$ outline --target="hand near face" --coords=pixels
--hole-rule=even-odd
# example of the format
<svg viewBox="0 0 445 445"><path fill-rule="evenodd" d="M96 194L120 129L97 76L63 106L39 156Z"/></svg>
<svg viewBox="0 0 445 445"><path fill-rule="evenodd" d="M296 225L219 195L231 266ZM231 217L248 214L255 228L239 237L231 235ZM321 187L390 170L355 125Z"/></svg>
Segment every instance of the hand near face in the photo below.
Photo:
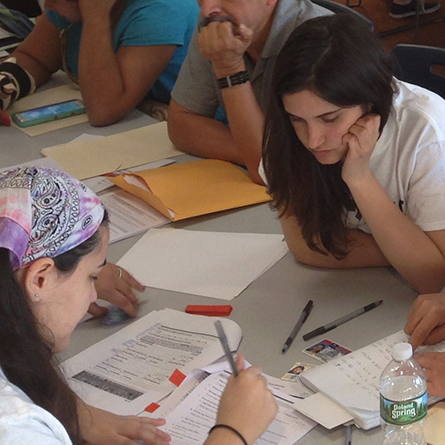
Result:
<svg viewBox="0 0 445 445"><path fill-rule="evenodd" d="M342 170L342 175L343 179L348 185L355 180L361 180L371 173L369 166L369 161L379 136L380 116L375 114L366 114L357 120L350 128L348 133L343 136L343 143L347 145L348 149Z"/></svg>
<svg viewBox="0 0 445 445"><path fill-rule="evenodd" d="M408 316L408 319L404 329L410 337L409 341L415 349L422 344L433 345L445 339L445 294L439 293L435 294L420 295L415 301Z"/></svg>
<svg viewBox="0 0 445 445"><path fill-rule="evenodd" d="M79 400L78 407L80 429L83 437L89 445L104 445L134 443L133 440L139 440L150 445L168 445L170 442L170 436L156 427L166 424L164 419L153 419L145 417L127 416L120 416L90 406Z"/></svg>
<svg viewBox="0 0 445 445"><path fill-rule="evenodd" d="M415 355L414 358L425 371L425 373L427 380L428 395L434 396L445 397L445 375L444 371L445 367L445 353L426 352L426 353Z"/></svg>
<svg viewBox="0 0 445 445"><path fill-rule="evenodd" d="M133 290L143 292L145 288L126 271L111 263L107 263L99 274L96 281L95 285L98 296L98 299L106 300L120 308L132 317L136 317L139 304L138 300ZM92 302L88 312L95 316L100 316L106 312L106 308L100 306Z"/></svg>
<svg viewBox="0 0 445 445"><path fill-rule="evenodd" d="M243 56L252 41L253 33L250 29L243 25L235 26L231 22L225 21L219 22L215 21L202 28L199 33L197 41L199 50L202 55L212 63L215 73L219 77L224 77L245 70Z"/></svg>
<svg viewBox="0 0 445 445"><path fill-rule="evenodd" d="M237 356L237 366L239 373L238 377L231 376L221 398L216 423L229 425L236 429L246 439L249 444L253 443L257 438L261 436L275 417L277 412L277 406L271 392L267 388L267 384L265 379L261 374L260 368L253 366L243 371L244 364L244 360L242 356Z"/></svg>

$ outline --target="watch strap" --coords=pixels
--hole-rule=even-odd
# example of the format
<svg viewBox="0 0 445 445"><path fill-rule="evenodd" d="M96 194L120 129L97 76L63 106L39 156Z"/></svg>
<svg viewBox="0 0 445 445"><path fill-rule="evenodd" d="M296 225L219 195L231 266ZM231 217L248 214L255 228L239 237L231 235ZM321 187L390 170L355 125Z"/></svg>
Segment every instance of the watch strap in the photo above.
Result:
<svg viewBox="0 0 445 445"><path fill-rule="evenodd" d="M220 90L221 89L228 88L233 86L240 85L249 81L249 75L247 71L241 71L231 75L217 79L217 84Z"/></svg>

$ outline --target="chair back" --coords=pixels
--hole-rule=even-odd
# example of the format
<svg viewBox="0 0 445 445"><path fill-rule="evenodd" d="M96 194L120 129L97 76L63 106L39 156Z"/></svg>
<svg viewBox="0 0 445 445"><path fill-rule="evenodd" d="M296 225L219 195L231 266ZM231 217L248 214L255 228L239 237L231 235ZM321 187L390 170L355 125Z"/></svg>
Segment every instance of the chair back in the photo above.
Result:
<svg viewBox="0 0 445 445"><path fill-rule="evenodd" d="M445 98L445 76L433 73L433 65L441 65L445 74L445 48L432 47L428 46L405 44L399 44L394 48L392 52L395 64L395 77L401 80L421 86L434 92Z"/></svg>
<svg viewBox="0 0 445 445"><path fill-rule="evenodd" d="M354 15L362 20L368 25L372 32L374 32L374 26L373 22L366 17L354 10L349 7L339 3L329 0L310 0L315 4L325 8L335 13L346 13Z"/></svg>

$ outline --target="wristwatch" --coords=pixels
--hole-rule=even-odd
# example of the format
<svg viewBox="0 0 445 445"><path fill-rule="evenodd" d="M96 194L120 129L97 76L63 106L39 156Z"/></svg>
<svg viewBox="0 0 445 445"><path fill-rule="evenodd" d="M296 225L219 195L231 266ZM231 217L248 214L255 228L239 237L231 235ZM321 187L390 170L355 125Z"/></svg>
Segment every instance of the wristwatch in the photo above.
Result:
<svg viewBox="0 0 445 445"><path fill-rule="evenodd" d="M238 85L245 83L249 81L249 76L247 71L240 71L240 72L224 77L217 79L217 84L220 90L221 89L227 88Z"/></svg>

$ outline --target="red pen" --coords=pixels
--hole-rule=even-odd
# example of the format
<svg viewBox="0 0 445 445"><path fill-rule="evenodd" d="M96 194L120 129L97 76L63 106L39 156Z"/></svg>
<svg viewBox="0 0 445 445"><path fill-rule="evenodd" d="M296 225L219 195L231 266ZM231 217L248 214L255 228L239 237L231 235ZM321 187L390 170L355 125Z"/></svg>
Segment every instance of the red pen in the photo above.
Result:
<svg viewBox="0 0 445 445"><path fill-rule="evenodd" d="M4 112L1 109L0 111L0 123L5 124L3 125L9 126L11 125L11 121L9 115Z"/></svg>

